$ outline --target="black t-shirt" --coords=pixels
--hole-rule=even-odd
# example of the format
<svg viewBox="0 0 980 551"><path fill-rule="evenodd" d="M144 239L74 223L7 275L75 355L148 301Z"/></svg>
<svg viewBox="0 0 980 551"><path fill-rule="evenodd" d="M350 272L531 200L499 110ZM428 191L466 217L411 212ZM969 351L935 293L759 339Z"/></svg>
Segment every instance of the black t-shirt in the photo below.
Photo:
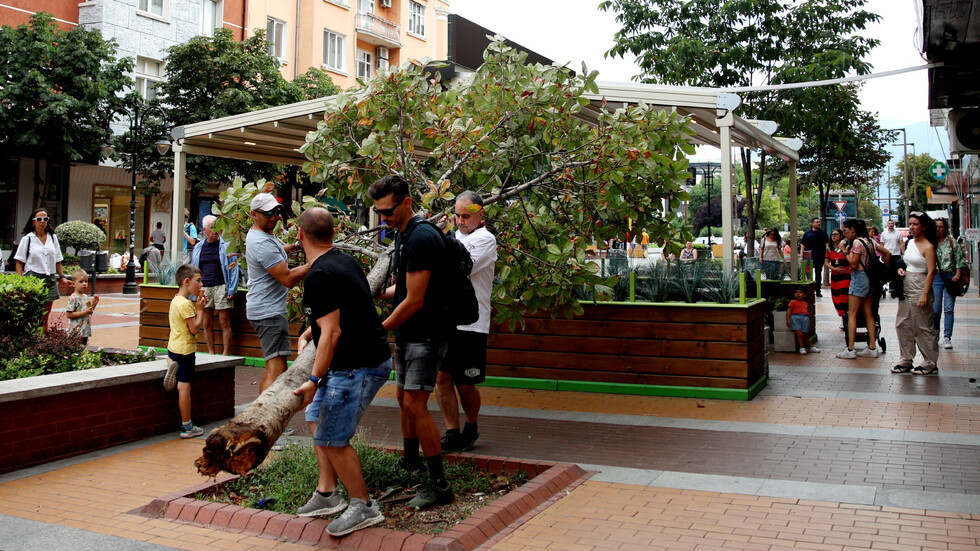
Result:
<svg viewBox="0 0 980 551"><path fill-rule="evenodd" d="M424 342L431 339L445 337L447 333L446 298L441 290L443 278L441 264L444 251L443 239L438 230L417 216L410 221L404 232L400 232L396 238L394 262L396 274L396 286L393 303L395 308L407 297L406 278L407 272L427 270L431 271L422 306L410 319L395 329L396 340L403 342Z"/></svg>
<svg viewBox="0 0 980 551"><path fill-rule="evenodd" d="M205 288L224 284L224 277L220 259L220 241L211 242L205 241L202 246L199 262L202 273L202 284Z"/></svg>
<svg viewBox="0 0 980 551"><path fill-rule="evenodd" d="M826 254L826 250L829 239L829 235L821 229L816 231L811 228L805 232L800 242L803 246L805 250L811 250L813 258L824 258Z"/></svg>
<svg viewBox="0 0 980 551"><path fill-rule="evenodd" d="M316 320L339 309L341 334L329 368L333 371L349 371L356 368L377 366L391 356L386 333L378 316L369 285L362 269L353 258L337 249L332 249L313 262L304 282L303 305L312 328L312 344L318 344L321 332Z"/></svg>

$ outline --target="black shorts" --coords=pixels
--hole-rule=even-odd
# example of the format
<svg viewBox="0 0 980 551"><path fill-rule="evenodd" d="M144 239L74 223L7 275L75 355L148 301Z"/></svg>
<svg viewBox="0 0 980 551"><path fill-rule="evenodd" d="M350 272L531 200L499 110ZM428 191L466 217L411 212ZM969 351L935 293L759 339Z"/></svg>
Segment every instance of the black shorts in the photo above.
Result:
<svg viewBox="0 0 980 551"><path fill-rule="evenodd" d="M194 353L184 355L168 351L168 357L178 363L177 381L183 383L193 383L196 366L196 354Z"/></svg>
<svg viewBox="0 0 980 551"><path fill-rule="evenodd" d="M445 360L441 364L439 371L451 373L454 385L475 385L485 381L488 334L469 331L457 331L453 333Z"/></svg>

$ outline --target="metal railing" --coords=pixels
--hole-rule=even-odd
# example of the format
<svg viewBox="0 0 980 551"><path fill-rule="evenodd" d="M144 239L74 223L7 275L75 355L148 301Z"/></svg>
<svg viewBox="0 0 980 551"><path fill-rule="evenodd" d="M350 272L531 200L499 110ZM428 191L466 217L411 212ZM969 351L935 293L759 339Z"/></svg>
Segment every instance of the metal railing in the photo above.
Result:
<svg viewBox="0 0 980 551"><path fill-rule="evenodd" d="M356 30L369 32L389 40L394 43L400 43L400 25L377 16L373 13L359 12L356 18Z"/></svg>

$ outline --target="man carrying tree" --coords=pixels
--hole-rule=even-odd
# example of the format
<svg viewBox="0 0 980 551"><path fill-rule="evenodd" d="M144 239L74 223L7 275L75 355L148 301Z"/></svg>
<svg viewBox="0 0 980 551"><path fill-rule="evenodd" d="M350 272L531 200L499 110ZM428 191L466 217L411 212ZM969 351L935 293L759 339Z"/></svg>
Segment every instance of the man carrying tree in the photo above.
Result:
<svg viewBox="0 0 980 551"><path fill-rule="evenodd" d="M438 375L436 384L438 402L448 429L441 442L443 451L463 451L471 449L479 436L477 418L481 404L481 397L475 385L485 381L487 343L490 324L490 303L497 249L496 239L485 227L482 196L473 191L464 191L458 195L455 203L456 237L468 250L473 261L470 279L475 291L479 306L479 319L473 324L456 327L450 342L449 350ZM459 419L459 403L464 408L465 424L461 433Z"/></svg>
<svg viewBox="0 0 980 551"><path fill-rule="evenodd" d="M388 175L374 182L367 191L375 203L374 210L387 225L398 230L394 253L395 285L385 290L381 298L393 298L394 310L382 324L386 331L395 330L395 347L396 395L400 408L400 418L404 444L402 467L409 472L421 470L419 446L424 454L429 476L420 492L406 506L420 510L453 502L454 496L443 470L439 430L427 408L427 401L436 384L438 371L447 351L451 327L445 327L447 297L440 293L445 276L440 268L444 251L443 238L435 228L414 213L408 182L401 175Z"/></svg>
<svg viewBox="0 0 980 551"><path fill-rule="evenodd" d="M346 508L345 512L326 527L327 534L337 537L383 522L385 518L368 495L357 453L349 443L364 412L382 385L388 380L391 369L391 359L386 333L377 314L368 282L359 264L352 257L333 247L334 219L327 209L318 207L305 210L299 218L299 240L311 264L304 286L303 306L310 325L300 338L300 350L311 341L316 350L310 379L293 392L302 397L314 442L319 471L317 487L309 501L297 510L298 516L316 516L333 514ZM337 484L338 476L350 496L349 506L343 499Z"/></svg>

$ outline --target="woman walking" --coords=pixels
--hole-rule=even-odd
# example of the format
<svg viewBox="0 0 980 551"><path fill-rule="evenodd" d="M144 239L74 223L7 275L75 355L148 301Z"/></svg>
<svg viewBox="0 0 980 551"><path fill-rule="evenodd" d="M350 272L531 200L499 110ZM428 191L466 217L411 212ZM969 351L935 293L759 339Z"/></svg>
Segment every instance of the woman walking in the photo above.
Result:
<svg viewBox="0 0 980 551"><path fill-rule="evenodd" d="M780 234L774 229L770 229L766 231L761 244L759 256L762 261L763 271L767 279L781 279L780 272L784 258Z"/></svg>
<svg viewBox="0 0 980 551"><path fill-rule="evenodd" d="M45 300L45 313L43 317L43 329L47 332L50 312L54 301L60 297L58 282L64 278L62 264L63 257L58 240L46 209L38 208L32 212L23 231L24 235L20 241L15 255L16 265L15 270L18 275L32 276L44 281L47 289L47 294Z"/></svg>
<svg viewBox="0 0 980 551"><path fill-rule="evenodd" d="M907 244L903 258L907 268L898 270L898 275L904 278L904 296L899 303L896 325L901 358L899 363L891 369L892 373L904 373L911 372L918 375L936 374L938 357L937 333L933 326L933 283L936 273L936 225L930 217L920 212L911 212L909 220L909 232L912 238ZM912 368L917 347L923 358L923 365Z"/></svg>
<svg viewBox="0 0 980 551"><path fill-rule="evenodd" d="M947 219L942 218L935 220L938 245L936 253L937 259L937 274L933 281L932 286L934 295L933 312L933 328L939 332L941 315L945 314L945 320L943 329L942 348L947 349L952 349L951 340L954 322L954 312L956 297L950 294L946 283L957 283L968 280L969 276L968 267L962 249L953 240L949 234L949 224Z"/></svg>
<svg viewBox="0 0 980 551"><path fill-rule="evenodd" d="M871 286L867 271L869 256L877 250L881 252L886 265L891 254L880 245L875 244L870 238L864 221L859 219L846 219L842 225L844 235L850 246L847 256L851 274L848 292L847 319L847 349L837 354L837 358L852 359L858 356L871 357L879 357L879 352L876 347L877 339ZM857 353L854 348L857 326L857 318L859 311L863 314L868 333L868 347Z"/></svg>
<svg viewBox="0 0 980 551"><path fill-rule="evenodd" d="M851 277L850 265L847 260L847 244L841 229L837 228L831 231L825 259L825 265L830 272L830 283L833 303L838 314L842 319L842 330L844 318L847 314L848 293Z"/></svg>

